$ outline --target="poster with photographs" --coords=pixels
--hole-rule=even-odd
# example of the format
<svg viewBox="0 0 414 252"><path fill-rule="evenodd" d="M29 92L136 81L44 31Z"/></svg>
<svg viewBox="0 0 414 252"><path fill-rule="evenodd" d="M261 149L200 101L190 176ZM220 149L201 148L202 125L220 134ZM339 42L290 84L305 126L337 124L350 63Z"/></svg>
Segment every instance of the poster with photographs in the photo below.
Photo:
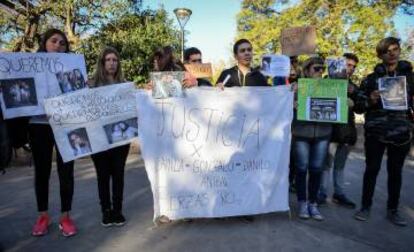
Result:
<svg viewBox="0 0 414 252"><path fill-rule="evenodd" d="M337 121L338 115L338 110L339 102L335 97L334 99L330 98L308 98L309 106L308 104L309 110L309 119L315 121L330 121L334 122Z"/></svg>
<svg viewBox="0 0 414 252"><path fill-rule="evenodd" d="M380 93L382 104L384 109L391 110L407 110L408 108L407 100L406 77L404 76L400 76L396 77L390 77L380 78L378 81L378 88Z"/></svg>
<svg viewBox="0 0 414 252"><path fill-rule="evenodd" d="M263 75L273 77L285 77L289 76L290 72L290 58L284 55L274 55L268 54L262 56L261 71Z"/></svg>
<svg viewBox="0 0 414 252"><path fill-rule="evenodd" d="M32 116L45 114L43 105L43 101L48 98L55 97L59 95L81 89L86 87L86 78L87 76L84 57L78 54L52 53L0 53L0 103L3 115L5 119L27 116Z"/></svg>
<svg viewBox="0 0 414 252"><path fill-rule="evenodd" d="M301 78L298 82L298 98L297 119L303 121L311 121L333 123L348 123L348 118L347 89L348 85L347 80L337 79L311 79Z"/></svg>
<svg viewBox="0 0 414 252"><path fill-rule="evenodd" d="M344 58L328 58L326 61L328 68L328 74L329 78L336 79L347 79L346 59Z"/></svg>
<svg viewBox="0 0 414 252"><path fill-rule="evenodd" d="M136 92L135 87L133 83L121 83L96 88L86 89L82 89L64 94L63 95L45 100L45 109L55 137L56 142L63 159L65 162L122 145L129 143L138 136L138 126Z"/></svg>
<svg viewBox="0 0 414 252"><path fill-rule="evenodd" d="M156 99L164 99L170 97L185 97L184 89L182 88L182 84L184 77L184 72L180 71L175 72L151 72L150 77L153 84L152 96Z"/></svg>

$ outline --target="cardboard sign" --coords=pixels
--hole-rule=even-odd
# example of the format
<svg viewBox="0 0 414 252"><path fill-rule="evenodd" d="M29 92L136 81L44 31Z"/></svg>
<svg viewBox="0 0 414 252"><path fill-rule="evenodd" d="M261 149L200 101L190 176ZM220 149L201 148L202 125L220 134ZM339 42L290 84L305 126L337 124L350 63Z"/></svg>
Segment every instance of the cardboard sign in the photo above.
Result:
<svg viewBox="0 0 414 252"><path fill-rule="evenodd" d="M289 56L297 56L303 54L314 54L316 49L316 29L312 25L307 27L299 27L289 28L282 30L281 37L282 54Z"/></svg>
<svg viewBox="0 0 414 252"><path fill-rule="evenodd" d="M199 78L212 78L213 74L212 71L212 67L211 63L205 63L201 64L185 64L185 67L187 71L191 73L194 77Z"/></svg>

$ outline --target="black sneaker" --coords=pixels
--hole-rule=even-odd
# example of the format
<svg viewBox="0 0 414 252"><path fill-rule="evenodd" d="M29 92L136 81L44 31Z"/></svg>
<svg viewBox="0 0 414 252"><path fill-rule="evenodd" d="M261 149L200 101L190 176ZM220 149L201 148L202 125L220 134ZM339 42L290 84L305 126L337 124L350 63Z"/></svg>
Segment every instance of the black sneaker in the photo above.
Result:
<svg viewBox="0 0 414 252"><path fill-rule="evenodd" d="M113 218L111 210L105 210L103 213L101 225L105 227L109 227L113 225Z"/></svg>
<svg viewBox="0 0 414 252"><path fill-rule="evenodd" d="M356 204L349 199L344 195L340 195L334 194L332 198L332 201L337 204L345 207L353 209L356 208Z"/></svg>
<svg viewBox="0 0 414 252"><path fill-rule="evenodd" d="M120 211L114 211L112 212L113 216L113 224L117 226L122 226L126 223L126 219L125 218Z"/></svg>
<svg viewBox="0 0 414 252"><path fill-rule="evenodd" d="M401 226L406 226L407 224L406 220L399 214L398 210L388 210L387 213L387 219L393 223L394 225Z"/></svg>
<svg viewBox="0 0 414 252"><path fill-rule="evenodd" d="M370 209L368 208L361 208L359 211L354 214L354 218L357 220L362 221L367 221L369 218L370 213Z"/></svg>
<svg viewBox="0 0 414 252"><path fill-rule="evenodd" d="M317 202L318 206L325 205L327 204L327 200L326 197L322 196L318 196L317 201L316 199L316 204Z"/></svg>

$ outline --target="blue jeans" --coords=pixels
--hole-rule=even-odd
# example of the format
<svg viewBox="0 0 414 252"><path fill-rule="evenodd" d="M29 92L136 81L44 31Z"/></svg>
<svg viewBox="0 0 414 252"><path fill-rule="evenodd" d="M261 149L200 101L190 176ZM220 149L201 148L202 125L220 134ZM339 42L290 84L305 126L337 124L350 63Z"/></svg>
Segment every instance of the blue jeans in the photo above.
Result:
<svg viewBox="0 0 414 252"><path fill-rule="evenodd" d="M347 144L336 144L336 150L334 158L330 154L326 161L325 168L322 174L321 183L319 194L321 198L327 198L327 190L329 181L330 173L331 161L333 158L333 174L334 194L339 195L344 195L344 169L348 155L350 151L350 146Z"/></svg>
<svg viewBox="0 0 414 252"><path fill-rule="evenodd" d="M304 140L295 140L293 143L293 149L295 158L296 172L296 181L297 197L298 201L307 201L307 190L309 195L309 203L315 203L317 199L317 195L320 187L321 176L324 166L329 145L329 140L325 139L319 140L321 139ZM309 181L307 184L307 176L309 170Z"/></svg>

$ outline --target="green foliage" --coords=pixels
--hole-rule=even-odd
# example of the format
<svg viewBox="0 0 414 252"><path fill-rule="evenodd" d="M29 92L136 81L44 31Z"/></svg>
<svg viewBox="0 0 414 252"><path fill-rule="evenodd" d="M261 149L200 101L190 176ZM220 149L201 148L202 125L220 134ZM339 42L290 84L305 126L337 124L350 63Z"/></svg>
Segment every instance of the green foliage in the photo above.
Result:
<svg viewBox="0 0 414 252"><path fill-rule="evenodd" d="M359 0L334 1L320 0L303 0L293 4L288 1L264 0L243 0L242 8L237 17L238 38L247 38L252 42L255 49L255 64L259 62L260 55L267 53L281 53L280 36L282 29L290 27L310 25L314 25L317 29L317 42L318 46L317 53L324 57L337 57L346 52L356 53L361 60L356 74L360 77L368 73L378 61L375 52L375 47L379 40L389 35L395 34L394 24L391 19L401 6L407 14L411 9L401 1L381 1Z"/></svg>
<svg viewBox="0 0 414 252"><path fill-rule="evenodd" d="M165 10L161 9L156 11L148 10L124 15L106 25L97 33L83 40L79 51L85 55L89 73L93 74L98 56L105 46L111 46L115 48L119 51L121 56L123 69L126 80L133 81L138 84L142 84L148 81L149 72L152 67L152 63L151 58L154 51L161 46L170 45L178 49L180 44L180 35L179 31L174 29L172 24L173 20L169 19Z"/></svg>

